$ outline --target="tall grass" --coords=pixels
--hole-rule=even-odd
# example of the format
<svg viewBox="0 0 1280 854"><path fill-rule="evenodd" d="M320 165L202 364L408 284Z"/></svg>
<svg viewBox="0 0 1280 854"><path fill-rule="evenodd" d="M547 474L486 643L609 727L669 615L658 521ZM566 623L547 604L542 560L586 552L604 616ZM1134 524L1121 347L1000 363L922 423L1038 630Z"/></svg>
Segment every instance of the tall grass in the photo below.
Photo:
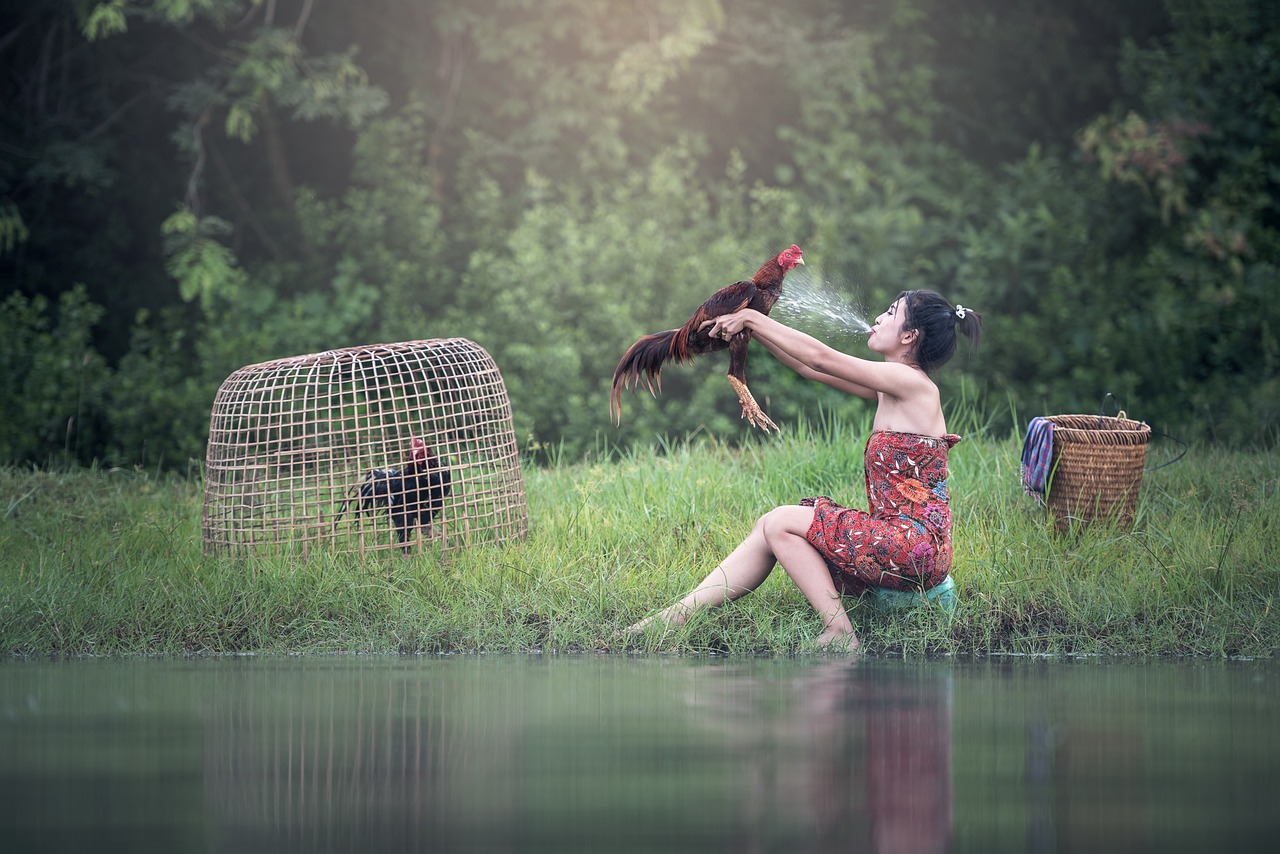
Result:
<svg viewBox="0 0 1280 854"><path fill-rule="evenodd" d="M525 471L531 525L526 540L459 553L364 557L313 553L305 562L280 557L222 558L201 554L199 481L99 469L56 472L0 468L0 645L11 654L377 651L386 652L626 650L787 654L808 651L821 626L803 598L780 569L755 594L692 618L687 625L620 640L618 630L683 594L741 540L761 512L807 495L827 494L854 506L865 506L861 452L869 424L825 414L773 438L752 438L736 448L707 435ZM950 615L934 607L880 614L867 601L847 601L865 651L875 654L990 654L1270 655L1280 642L1277 498L1280 468L1273 455L1195 447L1182 461L1146 475L1133 529L1094 526L1058 535L1040 508L1020 491L1018 439L991 439L981 414L967 408L952 426L968 435L951 455L958 607Z"/></svg>

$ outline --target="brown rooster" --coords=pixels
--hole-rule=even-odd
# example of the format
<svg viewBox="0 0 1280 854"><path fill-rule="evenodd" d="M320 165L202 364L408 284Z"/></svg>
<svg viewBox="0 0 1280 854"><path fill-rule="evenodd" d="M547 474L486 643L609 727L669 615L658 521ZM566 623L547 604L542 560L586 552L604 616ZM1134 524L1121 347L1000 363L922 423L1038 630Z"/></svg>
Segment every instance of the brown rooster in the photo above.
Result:
<svg viewBox="0 0 1280 854"><path fill-rule="evenodd" d="M742 415L753 425L765 430L778 428L760 408L746 384L745 367L751 334L750 330L744 330L727 341L712 337L700 326L710 319L749 307L767 315L779 297L783 280L788 271L804 263L800 248L794 244L761 266L751 280L734 283L714 293L681 328L643 336L625 352L614 373L610 409L615 424L620 423L621 415L620 395L623 388L635 388L642 382L655 397L661 386L660 373L663 365L672 361L678 364L688 363L697 355L729 349L730 353L728 379L737 394L742 407Z"/></svg>

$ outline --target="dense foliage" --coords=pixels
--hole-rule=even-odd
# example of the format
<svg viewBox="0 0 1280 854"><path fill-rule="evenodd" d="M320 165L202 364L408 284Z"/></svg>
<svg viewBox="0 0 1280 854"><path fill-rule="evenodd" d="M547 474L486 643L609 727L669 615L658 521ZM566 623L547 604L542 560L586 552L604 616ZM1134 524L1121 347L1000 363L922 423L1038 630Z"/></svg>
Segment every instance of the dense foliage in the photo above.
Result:
<svg viewBox="0 0 1280 854"><path fill-rule="evenodd" d="M578 455L597 446L707 430L730 438L745 431L717 360L667 372L663 399L627 398L621 429L608 423L608 382L619 355L639 334L677 325L714 289L751 273L771 251L799 242L810 264L792 282L791 316L839 346L859 347L859 338L804 314L807 301L829 296L873 315L903 287L932 287L986 315L985 346L939 374L946 386L1028 415L1095 410L1109 391L1134 415L1183 438L1273 444L1280 400L1280 305L1274 300L1280 239L1280 14L1269 0L1148 0L1136 3L903 0L645 0L505 0L327 3L310 0L32 0L0 14L0 303L0 462L70 460L182 468L202 456L209 408L221 379L248 362L377 341L464 335L490 350L504 373L524 451ZM760 353L750 363L752 386L775 421L823 406L854 406L794 377Z"/></svg>

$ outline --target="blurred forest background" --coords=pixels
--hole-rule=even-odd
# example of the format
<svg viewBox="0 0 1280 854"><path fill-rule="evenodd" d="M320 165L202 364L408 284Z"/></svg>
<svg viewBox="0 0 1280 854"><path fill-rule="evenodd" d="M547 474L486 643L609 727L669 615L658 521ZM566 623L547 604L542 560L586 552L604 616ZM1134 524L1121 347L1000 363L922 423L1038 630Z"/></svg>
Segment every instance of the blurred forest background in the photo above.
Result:
<svg viewBox="0 0 1280 854"><path fill-rule="evenodd" d="M509 387L522 452L575 457L601 447L707 430L731 439L748 434L718 358L666 372L661 400L627 396L620 430L608 422L608 384L620 354L642 333L679 326L703 299L795 241L809 264L789 277L778 312L835 345L858 353L863 339L804 311L809 302L828 298L874 317L902 288L930 288L985 314L985 344L938 372L944 391L1011 427L1035 415L1096 411L1109 391L1135 416L1184 439L1274 447L1280 418L1280 287L1280 5L1273 0L188 0L23 0L0 11L0 463L71 462L184 469L203 458L210 406L221 380L243 364L339 347L431 337L469 337L493 354ZM753 391L779 424L806 412L866 406L799 379L757 349L748 366Z"/></svg>

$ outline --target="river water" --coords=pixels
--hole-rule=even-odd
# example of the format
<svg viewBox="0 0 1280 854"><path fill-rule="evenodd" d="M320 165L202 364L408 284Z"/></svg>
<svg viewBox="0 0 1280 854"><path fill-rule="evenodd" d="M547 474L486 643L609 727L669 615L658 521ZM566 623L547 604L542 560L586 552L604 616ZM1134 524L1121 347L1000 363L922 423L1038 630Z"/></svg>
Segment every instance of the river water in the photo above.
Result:
<svg viewBox="0 0 1280 854"><path fill-rule="evenodd" d="M978 661L791 658L600 656L331 656L11 661L0 663L0 852L567 851L897 851L1070 852L1274 851L1280 846L1280 667L1275 663L991 659Z"/></svg>

